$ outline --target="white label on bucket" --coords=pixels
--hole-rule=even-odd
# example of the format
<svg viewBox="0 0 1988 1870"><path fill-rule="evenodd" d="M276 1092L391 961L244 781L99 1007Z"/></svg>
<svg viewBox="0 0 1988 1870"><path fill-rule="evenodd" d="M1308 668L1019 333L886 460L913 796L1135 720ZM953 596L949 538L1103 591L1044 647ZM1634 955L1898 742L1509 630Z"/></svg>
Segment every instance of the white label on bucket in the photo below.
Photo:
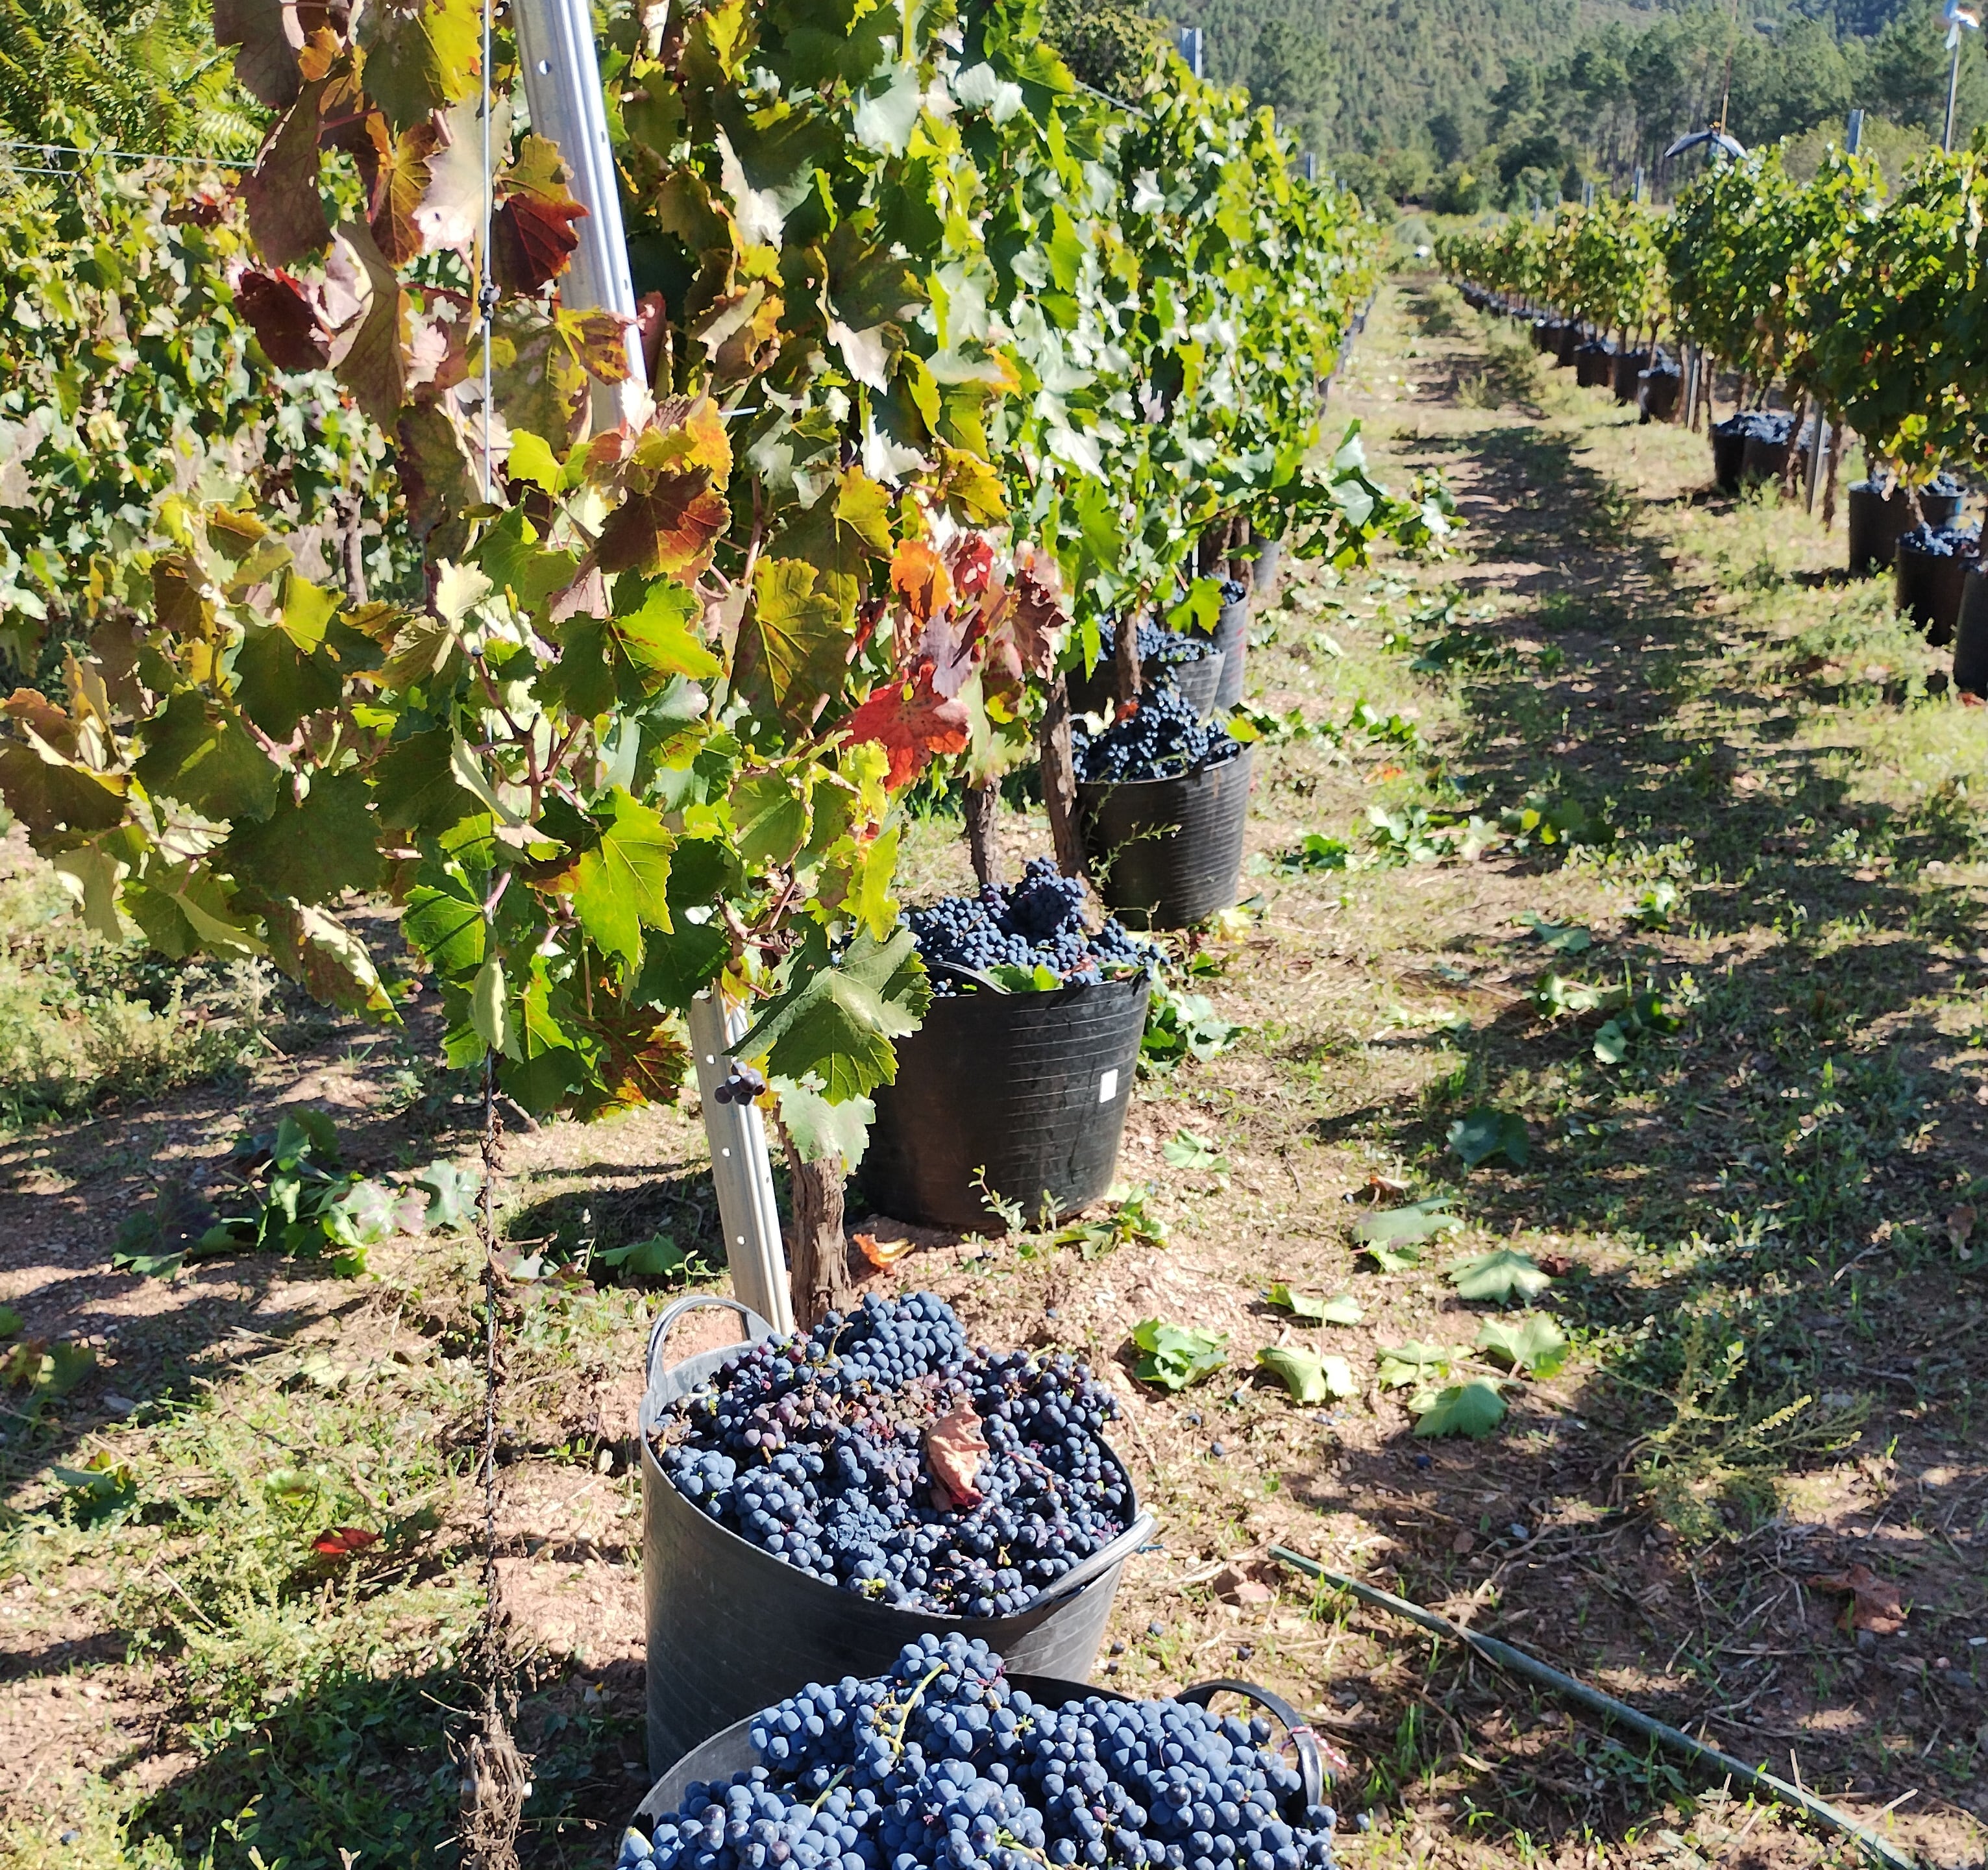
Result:
<svg viewBox="0 0 1988 1870"><path fill-rule="evenodd" d="M1115 1067L1107 1070L1101 1074L1099 1086L1098 1101L1100 1104L1110 1103L1115 1097L1118 1082L1118 1071Z"/></svg>

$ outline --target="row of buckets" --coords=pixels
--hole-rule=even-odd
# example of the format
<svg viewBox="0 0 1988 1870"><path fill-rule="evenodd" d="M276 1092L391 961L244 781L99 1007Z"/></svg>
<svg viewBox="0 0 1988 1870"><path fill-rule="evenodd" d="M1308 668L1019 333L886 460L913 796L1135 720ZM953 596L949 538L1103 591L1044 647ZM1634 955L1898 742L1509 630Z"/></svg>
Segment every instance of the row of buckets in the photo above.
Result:
<svg viewBox="0 0 1988 1870"><path fill-rule="evenodd" d="M1018 1206L1032 1222L1044 1211L1064 1216L1100 1199L1112 1182L1145 1024L1151 986L1143 976L1021 993L979 992L935 998L917 1032L897 1042L897 1077L874 1092L877 1114L857 1179L872 1211L912 1225L985 1232L1002 1225L987 1195ZM1094 881L1106 907L1130 925L1149 929L1188 928L1237 901L1253 770L1252 749L1246 745L1233 758L1175 778L1080 783L1077 804ZM1242 697L1250 602L1247 590L1224 605L1206 657L1165 670L1148 664L1144 681L1172 680L1202 715L1234 706ZM1073 687L1073 712L1108 714L1114 700L1108 663Z"/></svg>
<svg viewBox="0 0 1988 1870"><path fill-rule="evenodd" d="M1932 647L1954 644L1953 681L1963 692L1988 696L1988 574L1973 550L1929 551L1915 546L1910 536L1919 526L1942 533L1959 525L1965 495L1952 485L1906 489L1866 480L1848 488L1846 502L1849 573L1854 577L1893 575L1896 608L1923 627ZM1645 420L1668 420L1676 409L1683 373L1660 349L1621 349L1574 321L1536 315L1526 306L1467 284L1462 295L1474 307L1530 320L1534 347L1574 367L1581 386L1611 388L1618 402L1636 401ZM1792 414L1757 410L1713 424L1709 435L1715 482L1723 492L1736 494L1746 484L1780 482L1793 451L1800 478L1806 479L1814 424L1795 435Z"/></svg>
<svg viewBox="0 0 1988 1870"><path fill-rule="evenodd" d="M649 1334L641 1415L648 1757L659 1779L640 1817L671 1811L691 1782L722 1778L752 1762L744 1729L749 1717L810 1683L884 1673L907 1643L928 1632L985 1640L1017 1681L1095 1695L1088 1684L1125 1559L1150 1539L1155 1522L1134 1503L1125 1530L1021 1613L992 1618L960 1618L876 1602L804 1574L712 1520L674 1486L656 1459L651 1438L664 1412L771 1328L759 1314L729 1297L693 1293L665 1308ZM871 1141L857 1172L863 1196L874 1212L915 1224L982 1232L999 1224L984 1191L1020 1205L1032 1220L1043 1207L1065 1215L1100 1199L1112 1182L1144 1032L1151 985L1142 976L1023 993L976 992L935 998L918 1031L898 1041L896 1080L877 1089ZM1232 759L1176 779L1080 785L1078 805L1100 896L1123 921L1148 928L1188 927L1237 899L1251 776L1249 747ZM1172 679L1203 717L1242 699L1249 609L1247 591L1224 605L1206 657L1144 678ZM671 1333L687 1313L715 1306L738 1314L739 1342L669 1361ZM1110 712L1110 668L1102 668L1072 694L1076 712ZM1259 588L1275 575L1274 553L1258 562Z"/></svg>

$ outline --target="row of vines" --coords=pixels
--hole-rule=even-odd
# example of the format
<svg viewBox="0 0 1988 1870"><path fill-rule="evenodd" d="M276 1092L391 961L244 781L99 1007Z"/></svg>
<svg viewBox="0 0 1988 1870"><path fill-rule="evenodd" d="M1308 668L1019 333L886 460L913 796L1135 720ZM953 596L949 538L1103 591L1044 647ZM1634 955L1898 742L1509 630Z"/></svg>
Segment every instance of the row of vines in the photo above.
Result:
<svg viewBox="0 0 1988 1870"><path fill-rule="evenodd" d="M1636 323L1630 303L1738 378L1742 402L1761 405L1777 392L1792 409L1820 411L1839 435L1847 428L1861 438L1870 465L1912 486L1980 455L1988 398L1988 271L1984 271L1981 232L1988 201L1988 145L1979 138L1966 150L1929 155L1890 194L1875 162L1831 147L1807 181L1790 174L1780 146L1712 164L1661 219L1631 203L1604 201L1541 225L1516 220L1449 240L1441 258L1452 276L1604 328Z"/></svg>
<svg viewBox="0 0 1988 1870"><path fill-rule="evenodd" d="M1218 576L1255 539L1357 559L1382 530L1413 543L1440 515L1376 487L1351 445L1320 465L1320 393L1374 279L1374 231L1349 195L1299 178L1270 118L1157 52L1119 102L1081 90L1050 48L1033 0L875 10L742 0L615 15L603 63L641 314L636 330L559 297L582 216L556 149L526 123L514 44L463 0L343 10L236 0L216 18L269 128L247 174L107 183L12 211L46 232L8 259L8 303L56 306L65 330L10 350L5 391L8 649L46 677L8 701L0 791L99 929L180 955L266 955L324 999L392 1021L416 989L351 932L340 906L384 889L443 1006L449 1063L484 1067L528 1111L586 1114L678 1094L688 1065L681 1016L715 982L758 1012L740 1053L762 1064L797 1172L837 1178L929 990L894 894L897 810L907 786L951 777L985 794L1010 766L1039 762L1060 857L1073 869L1066 675L1097 659L1100 623L1155 605L1181 623L1213 617Z"/></svg>

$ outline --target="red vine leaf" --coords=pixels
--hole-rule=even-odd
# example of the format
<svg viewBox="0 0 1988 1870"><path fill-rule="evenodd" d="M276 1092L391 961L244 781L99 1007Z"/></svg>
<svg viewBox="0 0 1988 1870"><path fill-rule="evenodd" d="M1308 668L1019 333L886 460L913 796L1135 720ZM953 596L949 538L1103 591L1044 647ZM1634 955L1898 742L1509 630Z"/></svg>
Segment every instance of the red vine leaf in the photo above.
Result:
<svg viewBox="0 0 1988 1870"><path fill-rule="evenodd" d="M362 1527L347 1526L337 1527L318 1537L313 1542L313 1550L321 1556L332 1559L347 1559L378 1542L380 1534Z"/></svg>
<svg viewBox="0 0 1988 1870"><path fill-rule="evenodd" d="M301 85L298 55L303 43L305 15L322 15L323 7L287 4L285 0L215 0L212 12L215 39L221 49L235 48L235 76L238 83L262 103L273 109L284 109L295 100Z"/></svg>
<svg viewBox="0 0 1988 1870"><path fill-rule="evenodd" d="M970 715L965 703L935 691L932 663L921 661L913 678L894 680L881 685L850 715L845 731L850 742L874 742L883 746L890 759L885 786L894 791L916 777L934 754L952 754L965 750L970 736Z"/></svg>
<svg viewBox="0 0 1988 1870"><path fill-rule="evenodd" d="M965 1509L979 1504L982 1497L976 1481L989 1451L979 1418L970 1402L963 1401L928 1426L925 1436L926 1459L934 1476L934 1502L942 1509Z"/></svg>
<svg viewBox="0 0 1988 1870"><path fill-rule="evenodd" d="M677 573L699 570L729 521L729 509L722 496L712 488L708 469L660 475L649 486L634 491L603 526L597 555L600 569L608 573L633 570Z"/></svg>
<svg viewBox="0 0 1988 1870"><path fill-rule="evenodd" d="M304 86L290 108L269 131L259 153L255 167L240 186L256 249L265 262L274 267L286 267L326 249L332 235L319 190L319 144L321 103L326 82L320 79Z"/></svg>
<svg viewBox="0 0 1988 1870"><path fill-rule="evenodd" d="M495 269L499 282L508 292L534 294L564 272L579 242L572 224L587 212L566 186L566 171L555 143L536 134L526 137L519 159L498 180L502 198L496 213L493 232Z"/></svg>
<svg viewBox="0 0 1988 1870"><path fill-rule="evenodd" d="M244 272L235 285L236 306L248 322L265 356L279 369L291 372L322 369L330 363L331 341L309 296L296 280L281 270Z"/></svg>
<svg viewBox="0 0 1988 1870"><path fill-rule="evenodd" d="M904 599L909 610L920 624L929 624L934 617L950 603L952 593L950 577L937 554L921 539L905 539L898 546L892 558L891 579L892 587Z"/></svg>

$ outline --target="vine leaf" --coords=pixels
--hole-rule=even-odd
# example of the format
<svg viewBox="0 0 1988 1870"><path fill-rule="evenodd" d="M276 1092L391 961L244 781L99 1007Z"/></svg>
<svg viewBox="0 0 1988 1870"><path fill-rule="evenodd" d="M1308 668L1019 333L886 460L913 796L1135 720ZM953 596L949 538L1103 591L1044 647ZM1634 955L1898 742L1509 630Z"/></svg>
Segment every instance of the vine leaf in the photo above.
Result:
<svg viewBox="0 0 1988 1870"><path fill-rule="evenodd" d="M367 6L360 18L360 42L364 51L363 77L367 90L397 134L467 97L479 75L481 17L476 0L424 0L414 5L387 2Z"/></svg>
<svg viewBox="0 0 1988 1870"><path fill-rule="evenodd" d="M1473 1347L1501 1360L1510 1368L1540 1378L1551 1378L1564 1367L1570 1351L1570 1341L1552 1319L1541 1314L1527 1314L1517 1320L1487 1319L1482 1327Z"/></svg>
<svg viewBox="0 0 1988 1870"><path fill-rule="evenodd" d="M1357 1386L1347 1359L1337 1354L1320 1355L1300 1348L1273 1346L1258 1351L1256 1362L1281 1379L1294 1401L1311 1405L1357 1395Z"/></svg>
<svg viewBox="0 0 1988 1870"><path fill-rule="evenodd" d="M325 368L330 361L331 341L320 319L316 306L298 282L281 269L246 271L235 283L235 306L248 322L265 356L276 368L287 371L306 371Z"/></svg>
<svg viewBox="0 0 1988 1870"><path fill-rule="evenodd" d="M1167 1324L1155 1317L1136 1324L1131 1337L1135 1347L1145 1354L1138 1361L1134 1373L1140 1380L1175 1393L1212 1373L1226 1362L1227 1335Z"/></svg>
<svg viewBox="0 0 1988 1870"><path fill-rule="evenodd" d="M598 842L580 854L572 895L574 911L587 935L605 952L620 956L631 972L642 966L644 926L668 932L671 925L667 893L673 837L656 812L617 786L609 793Z"/></svg>
<svg viewBox="0 0 1988 1870"><path fill-rule="evenodd" d="M1547 1289L1552 1279L1529 1254L1503 1247L1454 1268L1446 1275L1460 1297L1467 1300L1508 1304L1514 1296L1529 1300Z"/></svg>
<svg viewBox="0 0 1988 1870"><path fill-rule="evenodd" d="M901 928L881 944L866 929L857 932L840 961L831 961L825 931L815 925L789 965L788 984L735 1048L735 1057L750 1061L764 1059L767 1072L800 1081L815 1073L827 1101L838 1104L895 1079L896 1060L889 1040L915 1030L930 1002L931 990L911 932Z"/></svg>
<svg viewBox="0 0 1988 1870"><path fill-rule="evenodd" d="M317 999L349 1013L367 1015L394 1024L400 1022L394 1001L362 940L320 907L291 902L269 911L263 918L271 959Z"/></svg>
<svg viewBox="0 0 1988 1870"><path fill-rule="evenodd" d="M874 1101L866 1097L855 1097L830 1104L813 1083L801 1084L780 1077L769 1080L779 1098L780 1121L802 1160L810 1162L836 1159L852 1170L860 1162L867 1149L870 1129L875 1119Z"/></svg>
<svg viewBox="0 0 1988 1870"><path fill-rule="evenodd" d="M890 761L884 779L888 789L896 790L916 778L935 755L948 755L964 751L971 737L971 715L965 703L956 697L943 697L935 692L933 666L921 659L914 677L881 683L850 716L844 731L850 742L874 742L883 746Z"/></svg>
<svg viewBox="0 0 1988 1870"><path fill-rule="evenodd" d="M1421 1439L1457 1435L1478 1439L1491 1432L1506 1414L1506 1405L1496 1385L1483 1379L1475 1379L1464 1384L1450 1385L1431 1396L1412 1398L1408 1406L1418 1415L1412 1434Z"/></svg>
<svg viewBox="0 0 1988 1870"><path fill-rule="evenodd" d="M253 168L240 185L257 252L267 265L282 269L323 251L331 243L331 230L319 188L320 117L326 81L320 78L308 83L265 137Z"/></svg>
<svg viewBox="0 0 1988 1870"><path fill-rule="evenodd" d="M300 8L290 0L215 0L212 12L216 42L222 49L235 49L235 72L238 82L262 104L276 110L286 108L296 98L302 83L298 56L304 42Z"/></svg>
<svg viewBox="0 0 1988 1870"><path fill-rule="evenodd" d="M1462 1219L1450 1212L1449 1197L1433 1197L1392 1209L1375 1210L1362 1216L1354 1227L1354 1237L1366 1246L1396 1248L1422 1243L1446 1230L1462 1228Z"/></svg>
<svg viewBox="0 0 1988 1870"><path fill-rule="evenodd" d="M328 901L349 889L370 889L380 881L384 870L367 782L360 773L319 775L301 802L286 793L268 819L237 827L224 847L232 872L265 891L308 905Z"/></svg>
<svg viewBox="0 0 1988 1870"><path fill-rule="evenodd" d="M926 1459L935 1479L934 1503L942 1510L965 1510L978 1505L983 1497L976 1482L989 1451L979 1417L970 1402L962 1402L927 1427L924 1437Z"/></svg>
<svg viewBox="0 0 1988 1870"><path fill-rule="evenodd" d="M1378 1354L1378 1378L1383 1388L1398 1388L1425 1381L1432 1373L1439 1377L1446 1375L1452 1364L1462 1355L1461 1350L1415 1340L1398 1347L1382 1348Z"/></svg>
<svg viewBox="0 0 1988 1870"><path fill-rule="evenodd" d="M810 721L825 695L833 695L840 687L855 639L831 593L821 588L815 567L801 560L762 558L755 568L751 607L740 630L735 658L734 687L792 725Z"/></svg>
<svg viewBox="0 0 1988 1870"><path fill-rule="evenodd" d="M567 171L557 145L541 135L526 136L518 157L498 178L501 200L495 216L493 258L497 279L505 291L533 295L565 272L580 242L573 225L587 213L566 186Z"/></svg>
<svg viewBox="0 0 1988 1870"><path fill-rule="evenodd" d="M1449 1146L1469 1170L1501 1155L1513 1168L1523 1168L1529 1153L1529 1133L1522 1117L1488 1105L1476 1106L1450 1128L1448 1138Z"/></svg>

